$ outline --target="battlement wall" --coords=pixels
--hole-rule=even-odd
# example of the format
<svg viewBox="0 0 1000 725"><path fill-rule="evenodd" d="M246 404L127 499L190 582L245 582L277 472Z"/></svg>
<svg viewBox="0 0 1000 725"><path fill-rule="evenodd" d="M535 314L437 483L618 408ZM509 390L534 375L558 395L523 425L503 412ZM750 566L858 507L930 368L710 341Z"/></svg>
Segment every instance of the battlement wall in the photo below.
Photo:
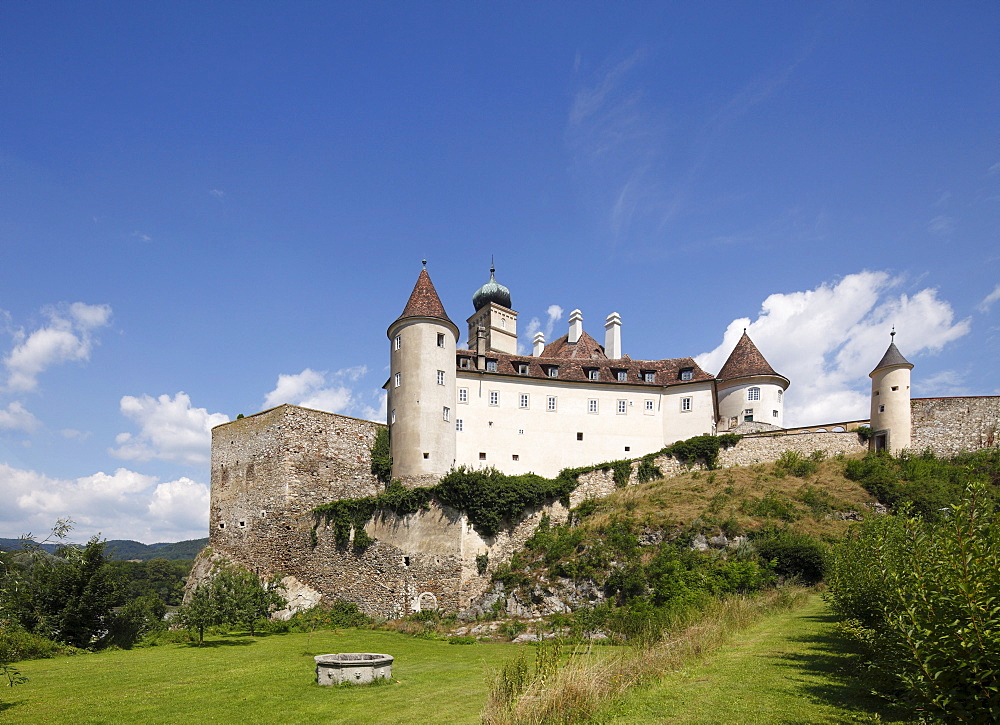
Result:
<svg viewBox="0 0 1000 725"><path fill-rule="evenodd" d="M911 418L912 422L911 449L918 453L928 449L939 456L950 456L962 451L972 451L1000 444L1000 396L971 396L965 397L919 398L911 400Z"/></svg>

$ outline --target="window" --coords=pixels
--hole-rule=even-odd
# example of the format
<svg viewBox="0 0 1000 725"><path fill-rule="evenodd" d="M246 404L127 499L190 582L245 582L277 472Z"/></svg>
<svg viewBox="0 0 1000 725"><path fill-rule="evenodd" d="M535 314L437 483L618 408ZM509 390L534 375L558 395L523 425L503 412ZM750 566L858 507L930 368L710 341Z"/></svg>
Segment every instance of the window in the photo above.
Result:
<svg viewBox="0 0 1000 725"><path fill-rule="evenodd" d="M747 390L747 401L760 401L760 387L752 387Z"/></svg>
<svg viewBox="0 0 1000 725"><path fill-rule="evenodd" d="M524 429L519 429L518 434L520 435L524 435Z"/></svg>
<svg viewBox="0 0 1000 725"><path fill-rule="evenodd" d="M630 446L625 446L624 449L625 452L630 452Z"/></svg>
<svg viewBox="0 0 1000 725"><path fill-rule="evenodd" d="M443 420L446 422L450 421L450 416L451 412L449 407L443 407Z"/></svg>
<svg viewBox="0 0 1000 725"><path fill-rule="evenodd" d="M462 357L459 360L459 367L463 369L468 369L470 366L470 362L468 358Z"/></svg>
<svg viewBox="0 0 1000 725"><path fill-rule="evenodd" d="M525 363L519 363L518 366L518 373L521 375L529 375L529 365Z"/></svg>
<svg viewBox="0 0 1000 725"><path fill-rule="evenodd" d="M648 414L654 412L654 408L655 408L653 400L645 400L645 410Z"/></svg>
<svg viewBox="0 0 1000 725"><path fill-rule="evenodd" d="M219 529L225 529L225 523L223 522L218 523Z"/></svg>
<svg viewBox="0 0 1000 725"><path fill-rule="evenodd" d="M485 452L479 452L479 459L482 460L486 460L487 456Z"/></svg>
<svg viewBox="0 0 1000 725"><path fill-rule="evenodd" d="M423 452L423 455L422 453L424 460L429 459L429 452Z"/></svg>
<svg viewBox="0 0 1000 725"><path fill-rule="evenodd" d="M468 388L458 388L458 403L468 403Z"/></svg>
<svg viewBox="0 0 1000 725"><path fill-rule="evenodd" d="M878 413L884 413L885 407L884 405L879 405Z"/></svg>
<svg viewBox="0 0 1000 725"><path fill-rule="evenodd" d="M692 405L693 399L690 397L683 397L681 400L681 412L690 412L692 409Z"/></svg>
<svg viewBox="0 0 1000 725"><path fill-rule="evenodd" d="M599 369L587 369L587 379L594 381L599 381Z"/></svg>
<svg viewBox="0 0 1000 725"><path fill-rule="evenodd" d="M522 393L519 397L519 407L523 409L529 408L529 394Z"/></svg>
<svg viewBox="0 0 1000 725"><path fill-rule="evenodd" d="M777 392L777 400L779 404L782 402L783 395L783 391L779 389ZM877 396L877 391L876 394Z"/></svg>
<svg viewBox="0 0 1000 725"><path fill-rule="evenodd" d="M500 325L502 329L506 329L506 320L505 318L501 318L500 321Z"/></svg>
<svg viewBox="0 0 1000 725"><path fill-rule="evenodd" d="M617 400L617 413L621 415L627 413L627 400Z"/></svg>
<svg viewBox="0 0 1000 725"><path fill-rule="evenodd" d="M628 377L627 375L627 371L623 370L618 370L616 373L616 377L617 381L622 382L626 382Z"/></svg>
<svg viewBox="0 0 1000 725"><path fill-rule="evenodd" d="M401 373L397 372L394 377L394 387L400 387L401 383Z"/></svg>
<svg viewBox="0 0 1000 725"><path fill-rule="evenodd" d="M899 387L897 386L892 386L891 389L893 391L898 391Z"/></svg>
<svg viewBox="0 0 1000 725"><path fill-rule="evenodd" d="M394 424L396 421L396 412L394 409L391 411L390 418L390 424Z"/></svg>
<svg viewBox="0 0 1000 725"><path fill-rule="evenodd" d="M547 376L551 378L558 378L558 366L549 366L547 370Z"/></svg>
<svg viewBox="0 0 1000 725"><path fill-rule="evenodd" d="M576 437L577 441L582 441L583 439L583 432L577 432Z"/></svg>
<svg viewBox="0 0 1000 725"><path fill-rule="evenodd" d="M456 419L456 431L461 433L464 429L464 423L463 419Z"/></svg>
<svg viewBox="0 0 1000 725"><path fill-rule="evenodd" d="M746 409L743 411L744 415L743 416L744 422L753 422L753 409Z"/></svg>
<svg viewBox="0 0 1000 725"><path fill-rule="evenodd" d="M498 406L499 402L499 391L489 391L489 406Z"/></svg>
<svg viewBox="0 0 1000 725"><path fill-rule="evenodd" d="M689 381L693 379L693 368L684 368L680 370L679 376L680 380L685 381Z"/></svg>
<svg viewBox="0 0 1000 725"><path fill-rule="evenodd" d="M553 412L557 410L557 400L556 396L547 396L547 411L551 411Z"/></svg>
<svg viewBox="0 0 1000 725"><path fill-rule="evenodd" d="M393 344L393 349L398 351L401 347L401 336L397 335L394 339Z"/></svg>
<svg viewBox="0 0 1000 725"><path fill-rule="evenodd" d="M442 333L437 333L437 346L443 348L445 347L445 335Z"/></svg>
<svg viewBox="0 0 1000 725"><path fill-rule="evenodd" d="M779 415L779 411L777 410L773 410L772 412L772 416L773 418L777 418Z"/></svg>
<svg viewBox="0 0 1000 725"><path fill-rule="evenodd" d="M597 414L599 411L599 403L597 399L588 399L588 413Z"/></svg>
<svg viewBox="0 0 1000 725"><path fill-rule="evenodd" d="M642 373L644 382L649 383L655 383L655 372L650 371L646 371Z"/></svg>
<svg viewBox="0 0 1000 725"><path fill-rule="evenodd" d="M437 370L437 385L445 385L445 371L441 370Z"/></svg>
<svg viewBox="0 0 1000 725"><path fill-rule="evenodd" d="M486 365L486 370L490 372L497 372L497 360L487 360Z"/></svg>
<svg viewBox="0 0 1000 725"><path fill-rule="evenodd" d="M519 459L519 455L517 454L512 454L512 460L514 461L518 461Z"/></svg>

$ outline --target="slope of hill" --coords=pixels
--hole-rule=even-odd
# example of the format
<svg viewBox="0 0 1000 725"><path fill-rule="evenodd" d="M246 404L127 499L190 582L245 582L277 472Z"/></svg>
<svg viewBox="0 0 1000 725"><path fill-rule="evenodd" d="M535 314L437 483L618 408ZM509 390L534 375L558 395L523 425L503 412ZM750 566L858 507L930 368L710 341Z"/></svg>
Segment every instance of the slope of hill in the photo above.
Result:
<svg viewBox="0 0 1000 725"><path fill-rule="evenodd" d="M195 558L199 551L208 544L208 538L198 539L172 543L157 543L148 545L132 540L108 540L105 545L108 559L117 561L136 560L146 561L158 558L170 560L190 560ZM12 538L0 538L0 551L9 551L21 549L21 540ZM53 553L61 544L45 543L41 545L44 552ZM80 546L80 544L69 544L75 546Z"/></svg>

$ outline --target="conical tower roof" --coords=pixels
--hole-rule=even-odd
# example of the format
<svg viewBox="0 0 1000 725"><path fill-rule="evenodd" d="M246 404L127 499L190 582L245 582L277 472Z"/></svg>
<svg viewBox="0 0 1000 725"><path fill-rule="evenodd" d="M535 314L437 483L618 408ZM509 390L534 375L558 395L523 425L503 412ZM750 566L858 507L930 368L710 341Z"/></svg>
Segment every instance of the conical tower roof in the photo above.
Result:
<svg viewBox="0 0 1000 725"><path fill-rule="evenodd" d="M428 317L440 319L454 326L447 314L426 269L424 267L420 273L406 305L398 320L414 317Z"/></svg>
<svg viewBox="0 0 1000 725"><path fill-rule="evenodd" d="M716 377L719 382L745 377L767 375L786 379L772 368L745 331Z"/></svg>
<svg viewBox="0 0 1000 725"><path fill-rule="evenodd" d="M870 376L880 369L897 366L905 366L912 370L914 366L905 359L893 342L891 342L882 358L870 374ZM894 337L895 332L892 333Z"/></svg>

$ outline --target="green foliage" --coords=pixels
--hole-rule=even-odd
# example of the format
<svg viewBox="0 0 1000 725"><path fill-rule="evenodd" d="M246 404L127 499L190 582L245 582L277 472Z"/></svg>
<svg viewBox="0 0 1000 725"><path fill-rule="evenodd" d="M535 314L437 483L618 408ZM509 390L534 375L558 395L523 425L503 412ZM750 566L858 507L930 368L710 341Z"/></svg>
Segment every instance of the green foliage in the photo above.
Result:
<svg viewBox="0 0 1000 725"><path fill-rule="evenodd" d="M783 578L796 578L807 584L817 583L823 579L826 570L827 548L822 542L807 534L795 532L787 529L778 529L770 528L758 533L752 540L753 545L762 561L771 562L775 573Z"/></svg>
<svg viewBox="0 0 1000 725"><path fill-rule="evenodd" d="M225 624L244 626L253 637L261 621L267 618L272 612L285 606L286 602L280 591L284 588L276 579L265 583L254 573L224 562L215 572L211 579L202 582L194 591L186 604L178 610L176 618L181 625L198 631L199 643L203 642L205 629L214 625Z"/></svg>
<svg viewBox="0 0 1000 725"><path fill-rule="evenodd" d="M618 460L610 463L610 467L613 472L613 479L617 488L623 488L627 486L632 473L631 460Z"/></svg>
<svg viewBox="0 0 1000 725"><path fill-rule="evenodd" d="M318 605L305 610L298 611L289 619L290 631L305 631L310 632L320 629L332 629L369 626L373 620L362 612L355 603L340 600L336 600L331 603Z"/></svg>
<svg viewBox="0 0 1000 725"><path fill-rule="evenodd" d="M128 649L135 645L141 638L157 630L165 629L164 615L166 611L166 607L162 600L155 594L149 594L131 600L118 611L114 616L109 634L109 640L110 644L124 649Z"/></svg>
<svg viewBox="0 0 1000 725"><path fill-rule="evenodd" d="M637 479L638 483L646 483L650 481L662 478L663 474L660 468L654 464L654 457L650 456L646 456L641 459L637 468Z"/></svg>
<svg viewBox="0 0 1000 725"><path fill-rule="evenodd" d="M472 645L477 643L477 638L473 636L456 636L448 639L448 645Z"/></svg>
<svg viewBox="0 0 1000 725"><path fill-rule="evenodd" d="M740 510L747 515L762 518L773 518L788 522L796 521L800 515L793 502L781 493L774 491L767 491L762 498L744 499L740 505Z"/></svg>
<svg viewBox="0 0 1000 725"><path fill-rule="evenodd" d="M484 576L487 572L488 567L489 563L489 558L488 554L480 554L476 556L476 561L477 571L480 576Z"/></svg>
<svg viewBox="0 0 1000 725"><path fill-rule="evenodd" d="M928 520L937 520L946 512L951 503L960 499L968 483L981 479L988 483L983 495L993 499L1000 497L1000 448L990 448L971 453L962 454L951 459L938 458L929 452L918 455L907 454L895 458L883 452L867 454L863 459L848 461L845 468L845 476L861 485L881 502L893 508L909 504L914 512Z"/></svg>
<svg viewBox="0 0 1000 725"><path fill-rule="evenodd" d="M984 477L969 484L961 501L948 508L947 513L930 518L916 514L916 509L904 506L899 514L868 519L834 550L828 579L830 605L846 620L845 633L851 633L867 650L875 665L894 679L913 703L948 722L989 723L1000 721L1000 576L1000 511L993 486Z"/></svg>
<svg viewBox="0 0 1000 725"><path fill-rule="evenodd" d="M179 606L182 602L185 581L191 570L192 561L178 560L170 561L158 558L147 561L131 562L111 562L112 569L120 574L125 586L125 598L131 600L146 596L153 595L169 606Z"/></svg>
<svg viewBox="0 0 1000 725"><path fill-rule="evenodd" d="M48 658L62 654L73 654L80 651L76 648L61 644L40 635L28 632L11 622L7 622L0 627L0 662L13 662L32 659Z"/></svg>
<svg viewBox="0 0 1000 725"><path fill-rule="evenodd" d="M667 455L687 465L692 465L701 462L711 471L717 467L719 450L730 448L737 444L741 436L734 434L725 434L718 436L705 435L693 437L683 441L679 441L663 449L653 456Z"/></svg>
<svg viewBox="0 0 1000 725"><path fill-rule="evenodd" d="M788 475L792 475L800 478L804 478L814 474L818 468L818 462L823 459L814 455L808 458L804 458L796 452L788 450L782 453L778 459L774 464L774 470L777 475L781 477Z"/></svg>
<svg viewBox="0 0 1000 725"><path fill-rule="evenodd" d="M874 436L874 431L871 427L867 425L863 425L858 428L856 432L861 443L866 443L871 440Z"/></svg>
<svg viewBox="0 0 1000 725"><path fill-rule="evenodd" d="M376 436L371 449L371 473L381 482L385 484L389 484L391 479L392 460L390 450L390 435L388 427L381 427L376 431Z"/></svg>

